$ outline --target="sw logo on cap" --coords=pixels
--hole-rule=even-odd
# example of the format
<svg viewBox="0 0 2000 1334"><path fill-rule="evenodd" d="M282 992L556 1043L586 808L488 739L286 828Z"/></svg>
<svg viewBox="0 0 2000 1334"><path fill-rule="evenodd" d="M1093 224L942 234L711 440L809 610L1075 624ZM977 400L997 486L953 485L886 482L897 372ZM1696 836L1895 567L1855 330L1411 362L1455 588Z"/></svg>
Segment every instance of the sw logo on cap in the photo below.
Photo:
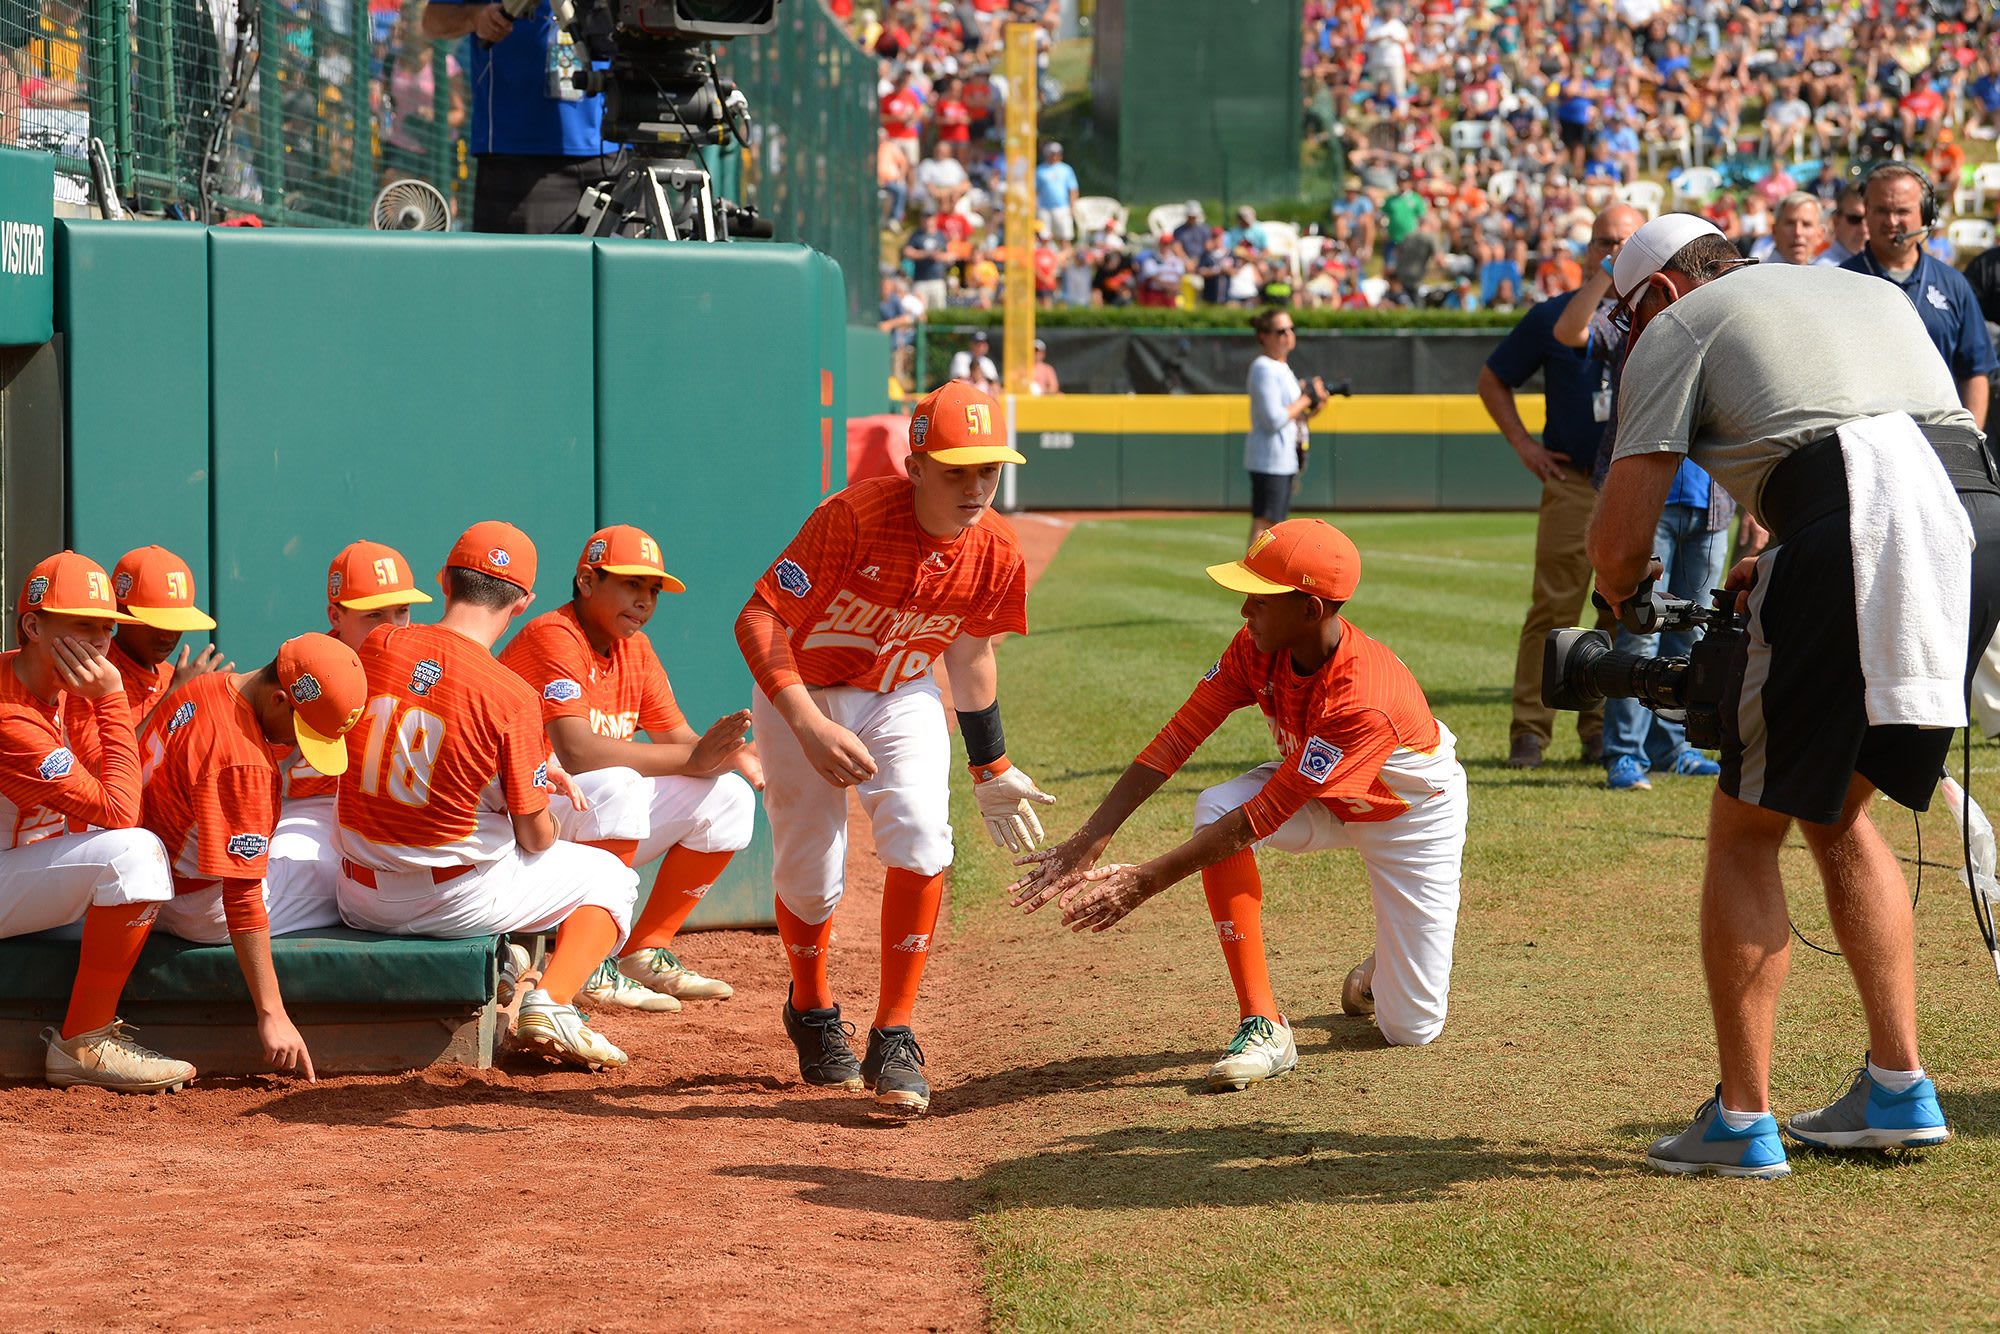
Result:
<svg viewBox="0 0 2000 1334"><path fill-rule="evenodd" d="M239 833L231 836L228 840L226 848L229 855L245 860L254 860L265 855L269 841L266 837L253 833Z"/></svg>
<svg viewBox="0 0 2000 1334"><path fill-rule="evenodd" d="M321 697L322 691L320 683L309 673L302 673L294 682L290 691L292 699L295 704L309 703Z"/></svg>
<svg viewBox="0 0 2000 1334"><path fill-rule="evenodd" d="M968 430L975 435L990 435L992 431L991 416L988 405L982 403L966 404L966 413Z"/></svg>
<svg viewBox="0 0 2000 1334"><path fill-rule="evenodd" d="M493 565L500 568L507 568L511 563L511 555L504 549L495 547L487 552L487 560Z"/></svg>
<svg viewBox="0 0 2000 1334"><path fill-rule="evenodd" d="M544 699L554 702L566 702L580 698L583 692L580 684L572 679L562 678L548 682L542 693Z"/></svg>
<svg viewBox="0 0 2000 1334"><path fill-rule="evenodd" d="M196 713L196 706L191 700L183 703L176 709L169 722L167 732L169 736L192 720Z"/></svg>
<svg viewBox="0 0 2000 1334"><path fill-rule="evenodd" d="M117 597L121 600L128 598L134 583L134 577L129 571L117 574L114 583Z"/></svg>
<svg viewBox="0 0 2000 1334"><path fill-rule="evenodd" d="M438 661L426 659L421 661L414 666L409 688L412 692L420 696L428 696L431 690L442 680L442 666Z"/></svg>
<svg viewBox="0 0 2000 1334"><path fill-rule="evenodd" d="M597 538L590 541L586 549L585 558L586 563L594 564L602 560L608 548L607 540L601 538Z"/></svg>
<svg viewBox="0 0 2000 1334"><path fill-rule="evenodd" d="M1317 737L1310 737L1301 752L1298 764L1299 771L1307 778L1315 782L1324 782L1341 760L1344 753L1341 748L1333 745Z"/></svg>
<svg viewBox="0 0 2000 1334"><path fill-rule="evenodd" d="M25 599L29 605L39 605L47 593L49 586L49 579L45 576L37 576L30 580L26 588Z"/></svg>
<svg viewBox="0 0 2000 1334"><path fill-rule="evenodd" d="M779 562L774 570L781 588L798 598L804 598L812 587L811 580L805 571L793 561L786 559Z"/></svg>
<svg viewBox="0 0 2000 1334"><path fill-rule="evenodd" d="M56 781L68 775L73 768L74 756L67 747L59 747L44 758L38 767L38 774L44 781Z"/></svg>

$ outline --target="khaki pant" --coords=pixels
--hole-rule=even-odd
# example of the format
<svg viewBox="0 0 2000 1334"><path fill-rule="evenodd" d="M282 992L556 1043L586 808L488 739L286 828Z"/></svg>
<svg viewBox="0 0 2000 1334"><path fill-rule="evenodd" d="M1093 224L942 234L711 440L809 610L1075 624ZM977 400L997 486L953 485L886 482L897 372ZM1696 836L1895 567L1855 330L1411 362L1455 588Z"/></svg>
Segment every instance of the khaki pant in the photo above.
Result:
<svg viewBox="0 0 2000 1334"><path fill-rule="evenodd" d="M1584 545L1596 494L1584 474L1571 466L1562 481L1544 483L1538 519L1531 604L1522 629L1517 656L1510 739L1529 733L1548 743L1552 736L1554 712L1542 703L1541 678L1545 636L1549 630L1577 625L1585 607L1593 573ZM1603 730L1602 704L1578 715L1578 735L1588 748L1601 738ZM1593 622L1610 630L1616 623L1593 611Z"/></svg>

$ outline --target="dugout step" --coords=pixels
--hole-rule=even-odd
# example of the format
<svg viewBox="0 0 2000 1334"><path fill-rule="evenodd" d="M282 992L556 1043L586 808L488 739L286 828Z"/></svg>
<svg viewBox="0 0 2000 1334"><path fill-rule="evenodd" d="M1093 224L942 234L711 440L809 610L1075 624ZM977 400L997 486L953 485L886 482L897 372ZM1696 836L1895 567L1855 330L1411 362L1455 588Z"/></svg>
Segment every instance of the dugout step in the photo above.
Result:
<svg viewBox="0 0 2000 1334"><path fill-rule="evenodd" d="M287 1010L308 1044L318 1073L388 1073L447 1063L486 1068L494 1063L499 936L446 940L385 936L339 927L278 937L270 946ZM203 1074L266 1073L248 994L232 948L202 945L156 934L149 940L125 989L120 1015L140 1030L138 1040L164 1053L192 1061ZM43 1069L42 1028L60 1022L67 1005L79 949L77 941L33 936L0 940L0 1079L41 1079Z"/></svg>

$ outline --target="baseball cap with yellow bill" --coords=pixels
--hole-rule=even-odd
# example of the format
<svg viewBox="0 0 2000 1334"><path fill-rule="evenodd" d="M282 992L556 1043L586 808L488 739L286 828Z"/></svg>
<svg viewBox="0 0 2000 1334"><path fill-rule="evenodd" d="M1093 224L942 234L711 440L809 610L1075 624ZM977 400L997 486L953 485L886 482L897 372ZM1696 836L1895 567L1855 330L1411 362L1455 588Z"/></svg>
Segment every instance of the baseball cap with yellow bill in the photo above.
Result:
<svg viewBox="0 0 2000 1334"><path fill-rule="evenodd" d="M151 628L173 632L204 631L216 628L216 620L196 607L193 575L186 561L163 547L152 545L127 552L113 570L113 590L120 608Z"/></svg>
<svg viewBox="0 0 2000 1334"><path fill-rule="evenodd" d="M94 561L74 551L63 551L44 559L32 568L25 583L16 609L17 613L37 612L49 614L96 618L131 624L137 624L139 619L116 606L111 577Z"/></svg>
<svg viewBox="0 0 2000 1334"><path fill-rule="evenodd" d="M331 777L344 773L349 757L344 738L357 722L368 698L366 675L354 650L327 634L306 633L285 642L279 649L276 661L278 682L292 704L297 744L304 758L318 773Z"/></svg>
<svg viewBox="0 0 2000 1334"><path fill-rule="evenodd" d="M350 610L366 612L392 606L428 603L434 599L416 587L409 563L397 549L382 543L363 540L351 543L337 554L329 565L327 591L329 602Z"/></svg>
<svg viewBox="0 0 2000 1334"><path fill-rule="evenodd" d="M950 381L920 400L910 421L909 438L912 455L930 458L950 467L1003 462L1025 464L1025 457L1009 446L1003 409L994 399L963 381Z"/></svg>
<svg viewBox="0 0 2000 1334"><path fill-rule="evenodd" d="M648 533L629 525L614 525L597 531L587 542L578 563L578 573L588 569L619 575L659 578L666 592L679 593L686 591L684 583L663 569L659 545Z"/></svg>
<svg viewBox="0 0 2000 1334"><path fill-rule="evenodd" d="M1207 567L1207 575L1222 588L1247 594L1275 595L1299 591L1334 602L1346 602L1357 586L1362 562L1352 541L1338 529L1320 519L1292 519L1278 524L1257 537L1242 560Z"/></svg>

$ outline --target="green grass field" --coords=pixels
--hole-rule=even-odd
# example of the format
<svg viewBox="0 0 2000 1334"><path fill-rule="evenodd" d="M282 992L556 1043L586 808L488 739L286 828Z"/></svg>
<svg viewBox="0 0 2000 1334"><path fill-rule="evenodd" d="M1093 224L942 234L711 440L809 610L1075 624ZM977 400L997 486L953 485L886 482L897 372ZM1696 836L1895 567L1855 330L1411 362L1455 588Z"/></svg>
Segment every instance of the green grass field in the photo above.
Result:
<svg viewBox="0 0 2000 1334"><path fill-rule="evenodd" d="M1959 1138L1922 1156L1793 1157L1795 1176L1780 1184L1661 1177L1640 1161L1648 1140L1682 1125L1716 1080L1694 931L1708 783L1662 776L1651 793L1612 794L1578 756L1572 721L1560 717L1551 765L1525 774L1503 768L1513 648L1530 581L1531 517L1514 515L1335 516L1364 553L1364 577L1348 617L1399 651L1458 738L1473 803L1449 1025L1429 1049L1387 1050L1368 1024L1339 1015L1340 979L1373 945L1365 881L1351 854L1262 857L1274 983L1297 1029L1302 1063L1293 1075L1237 1095L1207 1096L1197 1081L1235 1027L1234 1002L1196 882L1179 885L1102 938L1070 939L1048 914L1024 921L1004 904L1009 868L991 848L961 854L953 913L959 949L1063 951L1075 964L1069 987L1016 999L1049 1026L1050 1067L1067 1091L1029 1103L1019 1138L1043 1146L986 1172L977 1222L996 1321L1004 1327L1964 1328L2000 1321L2000 1285L1984 1255L1999 1176L2000 996L1958 883L1944 867L1955 831L1939 809L1925 818L1918 957L1923 1049ZM1205 581L1202 566L1241 554L1242 518L1083 522L1074 531L1032 598L1033 635L1001 650L1010 753L1064 801L1047 820L1053 837L1073 830L1239 625L1236 599ZM1827 1102L1861 1058L1865 1034L1842 961L1797 948L1779 1019L1774 1095L1780 1116ZM1184 836L1196 791L1270 757L1261 720L1239 714L1132 823L1111 855L1137 861ZM1786 862L1797 926L1830 948L1824 909L1802 846ZM1878 821L1906 859L1917 845L1910 815L1883 804ZM1975 751L1975 794L1993 784L1994 752ZM960 827L979 827L962 793Z"/></svg>

